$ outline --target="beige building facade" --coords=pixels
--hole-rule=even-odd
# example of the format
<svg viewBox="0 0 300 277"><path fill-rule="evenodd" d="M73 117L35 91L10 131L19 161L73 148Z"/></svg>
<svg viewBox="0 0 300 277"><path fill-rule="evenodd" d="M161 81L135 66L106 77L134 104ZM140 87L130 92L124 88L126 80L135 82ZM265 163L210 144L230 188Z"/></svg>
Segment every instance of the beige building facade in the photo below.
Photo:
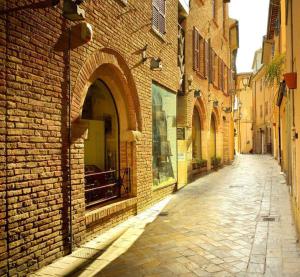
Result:
<svg viewBox="0 0 300 277"><path fill-rule="evenodd" d="M294 205L294 208L298 230L300 230L300 143L299 139L300 123L300 111L299 107L300 103L300 90L299 86L300 82L299 76L300 60L299 50L300 48L300 5L299 1L290 0L286 2L285 10L286 12L286 26L287 30L286 43L287 47L286 56L286 73L293 73L285 76L284 75L287 86L287 97L291 110L289 119L290 121L289 127L290 127L289 137L290 145L288 151L288 153L290 160L288 179L292 187L292 197Z"/></svg>
<svg viewBox="0 0 300 277"><path fill-rule="evenodd" d="M239 73L236 78L236 92L234 106L234 118L236 135L235 138L235 149L237 153L246 154L253 153L253 99L252 90L249 86L250 76L251 78L251 73Z"/></svg>
<svg viewBox="0 0 300 277"><path fill-rule="evenodd" d="M273 111L272 107L273 103L273 89L267 84L265 80L266 66L262 62L261 57L262 59L261 50L257 50L255 56L254 55L253 68L254 70L250 80L250 86L252 90L253 116L253 153L260 154L272 153L273 149L273 140L272 125Z"/></svg>

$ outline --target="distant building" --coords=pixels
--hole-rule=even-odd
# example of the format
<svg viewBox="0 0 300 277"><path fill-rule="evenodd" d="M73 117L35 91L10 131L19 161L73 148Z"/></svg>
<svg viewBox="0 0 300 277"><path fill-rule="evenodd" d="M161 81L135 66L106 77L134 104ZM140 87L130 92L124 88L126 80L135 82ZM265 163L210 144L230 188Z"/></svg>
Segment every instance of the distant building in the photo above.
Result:
<svg viewBox="0 0 300 277"><path fill-rule="evenodd" d="M235 146L236 152L240 153L245 154L253 153L253 101L252 89L249 86L250 77L252 73L238 73L236 79L236 94L234 112L234 118L236 134L235 139Z"/></svg>

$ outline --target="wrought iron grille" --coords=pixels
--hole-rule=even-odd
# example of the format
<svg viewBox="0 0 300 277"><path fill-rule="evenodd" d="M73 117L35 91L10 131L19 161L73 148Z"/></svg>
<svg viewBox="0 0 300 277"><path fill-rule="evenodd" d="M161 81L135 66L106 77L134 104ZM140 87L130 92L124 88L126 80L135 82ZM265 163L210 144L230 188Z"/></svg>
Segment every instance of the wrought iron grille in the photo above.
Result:
<svg viewBox="0 0 300 277"><path fill-rule="evenodd" d="M112 170L101 172L85 173L85 199L87 208L107 201L121 197L126 196L130 193L131 185L131 175L130 168L126 168L119 170Z"/></svg>

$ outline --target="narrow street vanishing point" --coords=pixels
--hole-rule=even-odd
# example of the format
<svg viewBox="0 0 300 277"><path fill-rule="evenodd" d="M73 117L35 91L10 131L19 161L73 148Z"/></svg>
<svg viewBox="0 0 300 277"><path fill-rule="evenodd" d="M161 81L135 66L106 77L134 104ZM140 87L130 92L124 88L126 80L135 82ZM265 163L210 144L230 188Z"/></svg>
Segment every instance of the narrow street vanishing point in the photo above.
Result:
<svg viewBox="0 0 300 277"><path fill-rule="evenodd" d="M203 276L300 276L300 250L293 220L287 185L274 159L269 155L240 155L232 165L199 179L172 196L171 200L158 215L152 223L147 224L140 237L136 241L136 236L144 227L137 221L116 241L95 259L89 260L81 270L74 268L72 276L135 277ZM77 259L85 260L74 253L72 257L68 256L34 274L34 276L64 276L65 269ZM115 259L114 253L123 253L122 248L126 249L125 253ZM99 269L103 268L103 264L109 264L99 273Z"/></svg>

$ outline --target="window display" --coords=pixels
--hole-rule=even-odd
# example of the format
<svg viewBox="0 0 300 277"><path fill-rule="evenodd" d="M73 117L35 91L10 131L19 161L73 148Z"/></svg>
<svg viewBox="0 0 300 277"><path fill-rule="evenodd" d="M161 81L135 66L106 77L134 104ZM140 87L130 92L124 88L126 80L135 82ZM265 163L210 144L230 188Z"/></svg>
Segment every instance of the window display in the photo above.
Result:
<svg viewBox="0 0 300 277"><path fill-rule="evenodd" d="M176 182L177 174L177 164L176 159L177 155L176 138L176 94L173 93L155 84L152 84L152 123L153 133L152 137L153 153L153 184L154 188L160 186L171 184Z"/></svg>

